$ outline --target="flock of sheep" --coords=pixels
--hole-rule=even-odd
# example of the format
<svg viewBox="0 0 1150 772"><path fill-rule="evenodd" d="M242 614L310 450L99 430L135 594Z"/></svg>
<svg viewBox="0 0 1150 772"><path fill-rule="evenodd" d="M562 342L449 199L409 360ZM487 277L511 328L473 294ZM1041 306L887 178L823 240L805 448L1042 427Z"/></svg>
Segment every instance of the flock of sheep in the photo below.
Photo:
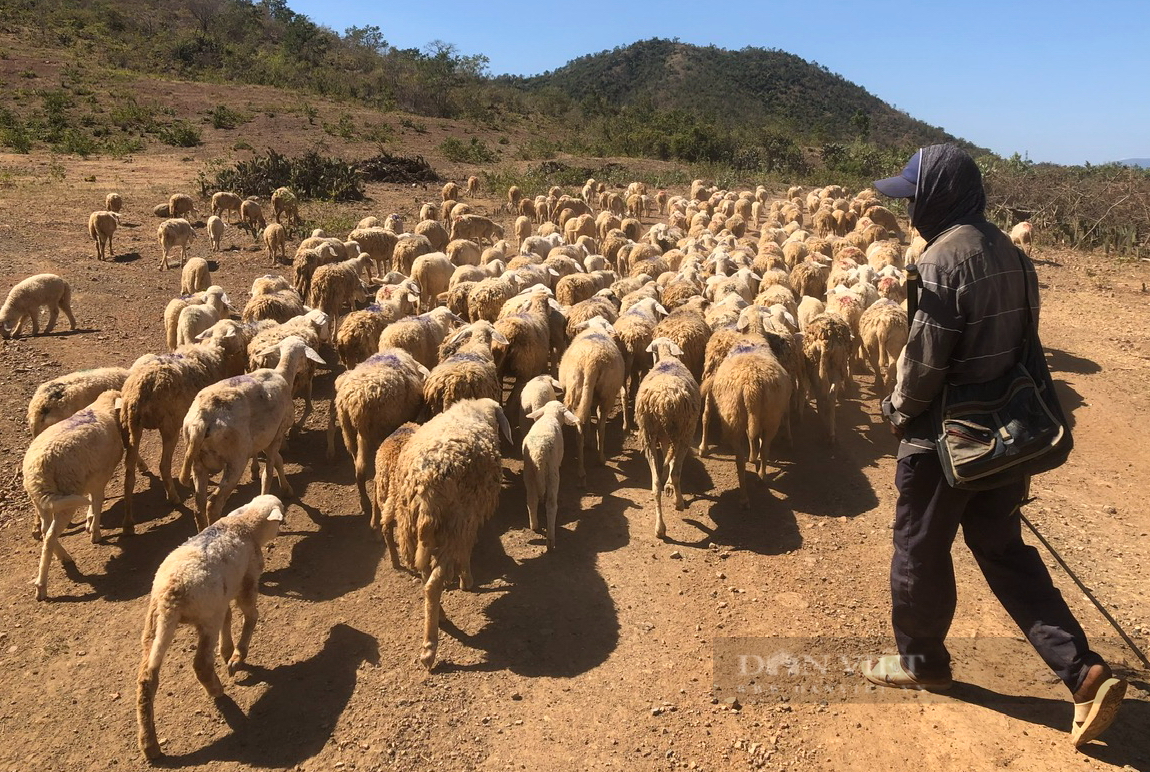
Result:
<svg viewBox="0 0 1150 772"><path fill-rule="evenodd" d="M335 458L337 425L353 462L361 507L397 567L416 571L425 579L425 632L419 661L429 669L435 664L441 592L449 581L471 586L470 557L480 527L498 506L503 449L521 451L529 527L546 535L547 550L558 547L557 501L566 427L572 427L577 479L585 485L585 446L606 463L605 429L619 402L625 430L634 430L650 465L656 537L666 536L663 496L684 508L680 474L699 432L698 454L707 454L714 422L735 459L742 505L751 505L746 462L766 481L772 444L779 432L788 438L812 399L829 441L834 442L836 403L852 385L852 373L870 368L880 392L891 385L896 359L907 338L903 268L925 245L905 231L869 189L852 196L839 185L773 197L764 189L725 192L696 180L685 197L633 183L622 193L590 179L577 196L557 188L531 199L512 186L502 207L515 216L512 236L461 199L479 191L474 176L465 186L444 185L441 204L425 204L410 233L398 215L364 218L345 240L317 231L298 244L288 276L270 274L255 280L248 302L238 313L201 258L186 259L196 201L181 193L157 208L162 270L179 247L182 292L163 311L168 352L142 355L130 368L102 368L65 375L38 387L27 410L32 439L22 467L42 546L35 596L46 599L50 557L72 562L59 537L77 508L88 506L86 531L98 542L105 487L124 461L124 533L132 533L135 479L144 431L158 430L163 444L158 468L170 503L183 501L171 472L178 439L185 441L178 479L193 489L198 535L167 557L156 574L144 632L138 703L140 749L151 759L159 756L152 707L161 661L179 623L199 630L194 672L213 698L223 691L214 669L216 641L231 673L246 654L255 620L262 549L276 534L292 489L284 474L281 448L310 412L316 366L338 371L327 431L327 456ZM299 205L289 190L279 189L271 199L275 221L267 225L259 203L224 191L213 195L206 228L217 251L224 220L233 211L263 240L271 266L286 262L288 230L299 223ZM0 330L6 338L49 307L48 333L61 309L75 326L67 281L44 273L16 284L0 311ZM88 222L99 260L109 258L122 200L113 193ZM248 468L261 479L261 495L223 518L229 498ZM245 615L242 635L234 647L229 630L232 601ZM305 400L303 415L296 419L293 398Z"/></svg>

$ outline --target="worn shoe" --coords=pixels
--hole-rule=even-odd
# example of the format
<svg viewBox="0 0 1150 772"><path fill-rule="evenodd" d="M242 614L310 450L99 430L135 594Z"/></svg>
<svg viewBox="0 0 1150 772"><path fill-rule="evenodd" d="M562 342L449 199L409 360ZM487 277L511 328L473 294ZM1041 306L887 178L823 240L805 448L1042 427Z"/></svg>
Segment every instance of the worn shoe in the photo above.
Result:
<svg viewBox="0 0 1150 772"><path fill-rule="evenodd" d="M870 683L888 687L937 691L948 689L954 684L950 675L929 677L913 675L903 667L901 656L896 654L882 656L875 660L869 660L864 664L863 675Z"/></svg>
<svg viewBox="0 0 1150 772"><path fill-rule="evenodd" d="M1127 681L1114 677L1109 667L1105 663L1093 665L1090 669L1082 687L1073 695L1075 711L1071 734L1072 743L1077 748L1095 739L1107 729L1116 717L1127 687Z"/></svg>

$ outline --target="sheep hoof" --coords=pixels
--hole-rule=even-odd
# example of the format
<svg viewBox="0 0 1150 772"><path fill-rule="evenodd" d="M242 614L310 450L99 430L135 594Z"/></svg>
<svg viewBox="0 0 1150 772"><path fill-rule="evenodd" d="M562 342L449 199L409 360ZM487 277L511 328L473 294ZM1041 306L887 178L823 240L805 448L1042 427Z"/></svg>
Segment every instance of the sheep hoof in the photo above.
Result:
<svg viewBox="0 0 1150 772"><path fill-rule="evenodd" d="M47 594L46 587L43 587L34 581L33 584L35 586L36 596L36 601L43 601L47 600Z"/></svg>
<svg viewBox="0 0 1150 772"><path fill-rule="evenodd" d="M242 661L238 654L230 657L227 663L227 669L229 676L234 676L238 668Z"/></svg>
<svg viewBox="0 0 1150 772"><path fill-rule="evenodd" d="M430 672L434 667L437 649L437 644L424 644L417 661Z"/></svg>
<svg viewBox="0 0 1150 772"><path fill-rule="evenodd" d="M96 544L102 542L103 538L102 531L97 529L98 530L91 531L91 543Z"/></svg>
<svg viewBox="0 0 1150 772"><path fill-rule="evenodd" d="M163 752L158 743L152 742L148 742L140 746L143 753L148 760L153 762L163 757Z"/></svg>
<svg viewBox="0 0 1150 772"><path fill-rule="evenodd" d="M175 505L180 504L182 500L174 490L167 492L166 498L168 503Z"/></svg>

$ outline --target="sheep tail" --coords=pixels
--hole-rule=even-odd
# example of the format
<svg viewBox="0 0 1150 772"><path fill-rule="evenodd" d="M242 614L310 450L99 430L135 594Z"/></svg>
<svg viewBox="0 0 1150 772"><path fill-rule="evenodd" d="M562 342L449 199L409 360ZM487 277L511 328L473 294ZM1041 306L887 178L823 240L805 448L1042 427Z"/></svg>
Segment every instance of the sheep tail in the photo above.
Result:
<svg viewBox="0 0 1150 772"><path fill-rule="evenodd" d="M416 523L417 537L415 545L409 545L409 549L414 546L414 556L410 562L417 571L424 575L430 571L432 559L437 549L437 524L431 514L425 499L424 491L420 491L416 499Z"/></svg>
<svg viewBox="0 0 1150 772"><path fill-rule="evenodd" d="M88 497L84 495L75 494L67 495L47 493L40 497L40 506L43 511L50 511L54 514L72 510L89 505L90 501Z"/></svg>
<svg viewBox="0 0 1150 772"><path fill-rule="evenodd" d="M832 382L832 375L829 370L830 360L827 350L827 343L824 341L818 341L815 346L818 357L818 369L820 382L825 385Z"/></svg>

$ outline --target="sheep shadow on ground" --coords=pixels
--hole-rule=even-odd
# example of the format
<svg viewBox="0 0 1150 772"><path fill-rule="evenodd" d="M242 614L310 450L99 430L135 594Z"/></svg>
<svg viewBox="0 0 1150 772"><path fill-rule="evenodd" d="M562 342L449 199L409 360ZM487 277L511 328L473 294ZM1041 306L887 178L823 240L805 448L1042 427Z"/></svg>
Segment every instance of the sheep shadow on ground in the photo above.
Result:
<svg viewBox="0 0 1150 772"><path fill-rule="evenodd" d="M142 258L141 254L137 252L128 252L114 255L111 260L115 263L132 263Z"/></svg>
<svg viewBox="0 0 1150 772"><path fill-rule="evenodd" d="M506 532L528 526L521 475L504 469L505 483L496 515L481 530L472 561L477 586L497 578L501 591L482 610L487 622L478 632L468 634L445 620L441 631L486 654L486 660L476 665L458 665L441 661L436 671L508 671L528 677L574 677L603 663L617 647L620 627L617 612L607 584L597 569L597 554L621 548L630 541L626 510L635 506L627 499L608 494L591 508L583 509L572 471L564 464L555 550L547 553L544 539L530 539L527 544L538 552L520 561L508 556L500 536L516 541L523 536ZM608 468L588 465L588 490L594 490L599 479L612 474ZM445 593L445 609L449 615L454 593Z"/></svg>
<svg viewBox="0 0 1150 772"><path fill-rule="evenodd" d="M245 717L231 699L224 698L217 704L233 732L204 748L184 755L164 757L160 764L171 767L197 766L213 761L232 761L253 767L288 768L298 765L323 750L356 688L358 668L362 662L379 663L379 644L373 636L340 622L330 629L322 649L308 659L272 668L250 665L242 667L249 675L245 682L265 682L271 687L252 705ZM264 646L255 652L273 659L276 652L284 654L290 651L273 646L269 638L264 638Z"/></svg>

